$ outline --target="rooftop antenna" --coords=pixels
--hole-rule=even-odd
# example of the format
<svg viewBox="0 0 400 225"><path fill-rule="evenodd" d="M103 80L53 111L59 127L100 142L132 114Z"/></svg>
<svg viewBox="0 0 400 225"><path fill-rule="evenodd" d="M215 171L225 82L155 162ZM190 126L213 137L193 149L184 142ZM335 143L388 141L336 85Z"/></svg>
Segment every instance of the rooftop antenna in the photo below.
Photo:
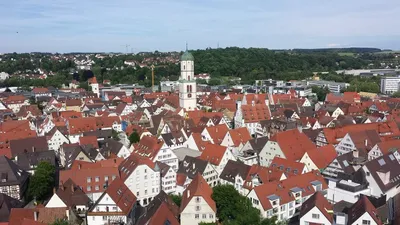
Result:
<svg viewBox="0 0 400 225"><path fill-rule="evenodd" d="M186 42L186 51L188 51L188 42Z"/></svg>
<svg viewBox="0 0 400 225"><path fill-rule="evenodd" d="M152 92L154 92L154 70L155 66L153 65L151 65L152 75Z"/></svg>
<svg viewBox="0 0 400 225"><path fill-rule="evenodd" d="M217 42L217 49L219 49L219 42Z"/></svg>

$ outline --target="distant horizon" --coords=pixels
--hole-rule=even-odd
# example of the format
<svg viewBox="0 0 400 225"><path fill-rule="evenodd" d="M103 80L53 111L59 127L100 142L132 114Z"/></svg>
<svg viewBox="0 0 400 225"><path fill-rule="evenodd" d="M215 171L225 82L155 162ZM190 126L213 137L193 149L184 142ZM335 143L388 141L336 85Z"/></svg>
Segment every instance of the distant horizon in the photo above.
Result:
<svg viewBox="0 0 400 225"><path fill-rule="evenodd" d="M238 48L251 49L249 48L262 49L266 49L272 51L279 51L302 50L320 50L341 49L364 49L362 48L371 49L379 49L382 51L389 51L396 52L400 51L400 50L374 47L355 47L351 46L347 47L333 47L311 48L277 48L255 47L246 47L232 46L228 46L226 47L212 48L212 47L193 49L187 49L190 51L207 50L208 48L215 49ZM11 54L15 53L20 54L29 54L33 53L52 54L129 54L148 53L152 52L153 53L157 51L161 53L168 53L177 52L175 53L183 52L186 50L184 49L182 50L160 51L159 50L147 51L130 52L114 51L81 51L59 52L36 51L26 52L1 52L0 50L0 55L3 54Z"/></svg>

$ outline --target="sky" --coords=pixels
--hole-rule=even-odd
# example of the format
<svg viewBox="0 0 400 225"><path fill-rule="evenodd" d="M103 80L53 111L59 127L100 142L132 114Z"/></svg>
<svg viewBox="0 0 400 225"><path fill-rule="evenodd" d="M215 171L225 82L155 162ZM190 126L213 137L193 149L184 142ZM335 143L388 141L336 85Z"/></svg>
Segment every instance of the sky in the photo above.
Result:
<svg viewBox="0 0 400 225"><path fill-rule="evenodd" d="M400 0L248 0L0 0L0 53L11 52L125 52L128 44L128 52L151 51L183 51L187 42L190 49L198 49L235 46L242 47L259 47L273 49L347 47L373 47L400 50L400 31L399 26Z"/></svg>

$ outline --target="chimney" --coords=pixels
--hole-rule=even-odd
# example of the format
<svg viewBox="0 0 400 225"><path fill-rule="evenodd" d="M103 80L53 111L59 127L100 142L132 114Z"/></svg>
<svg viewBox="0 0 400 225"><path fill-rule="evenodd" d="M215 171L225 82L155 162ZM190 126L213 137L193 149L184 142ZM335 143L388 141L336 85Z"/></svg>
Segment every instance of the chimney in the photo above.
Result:
<svg viewBox="0 0 400 225"><path fill-rule="evenodd" d="M35 152L35 148L36 147L32 146L32 152Z"/></svg>
<svg viewBox="0 0 400 225"><path fill-rule="evenodd" d="M78 168L80 171L81 167L81 164L78 164Z"/></svg>
<svg viewBox="0 0 400 225"><path fill-rule="evenodd" d="M195 169L195 163L193 163L193 169Z"/></svg>
<svg viewBox="0 0 400 225"><path fill-rule="evenodd" d="M369 140L365 139L365 147L367 147L368 143L368 141Z"/></svg>
<svg viewBox="0 0 400 225"><path fill-rule="evenodd" d="M53 194L57 193L56 192L56 188L54 186L53 190Z"/></svg>
<svg viewBox="0 0 400 225"><path fill-rule="evenodd" d="M39 212L38 211L34 211L34 221L38 221Z"/></svg>
<svg viewBox="0 0 400 225"><path fill-rule="evenodd" d="M71 186L71 192L74 193L75 189L73 183Z"/></svg>
<svg viewBox="0 0 400 225"><path fill-rule="evenodd" d="M191 197L190 196L190 190L187 190L187 198Z"/></svg>

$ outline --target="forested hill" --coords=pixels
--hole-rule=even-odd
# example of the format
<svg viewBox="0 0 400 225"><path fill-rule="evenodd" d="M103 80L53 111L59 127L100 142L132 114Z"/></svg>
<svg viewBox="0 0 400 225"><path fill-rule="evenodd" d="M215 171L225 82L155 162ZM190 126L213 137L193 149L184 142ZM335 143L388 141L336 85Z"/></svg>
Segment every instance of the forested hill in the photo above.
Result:
<svg viewBox="0 0 400 225"><path fill-rule="evenodd" d="M241 77L244 82L257 79L276 78L287 80L294 79L301 79L310 76L312 71L333 71L343 69L358 69L367 67L370 61L351 56L342 56L333 52L316 52L304 53L276 52L272 50L253 48L246 49L233 47L235 48L198 50L192 52L195 59L195 73L210 73L213 77L224 76L230 76Z"/></svg>
<svg viewBox="0 0 400 225"><path fill-rule="evenodd" d="M369 53L373 53L382 52L382 50L378 48L360 48L355 47L351 48L328 48L310 49L295 49L291 50L292 52L305 53L317 53L315 52L325 53L329 52L334 53L353 53L358 54Z"/></svg>

